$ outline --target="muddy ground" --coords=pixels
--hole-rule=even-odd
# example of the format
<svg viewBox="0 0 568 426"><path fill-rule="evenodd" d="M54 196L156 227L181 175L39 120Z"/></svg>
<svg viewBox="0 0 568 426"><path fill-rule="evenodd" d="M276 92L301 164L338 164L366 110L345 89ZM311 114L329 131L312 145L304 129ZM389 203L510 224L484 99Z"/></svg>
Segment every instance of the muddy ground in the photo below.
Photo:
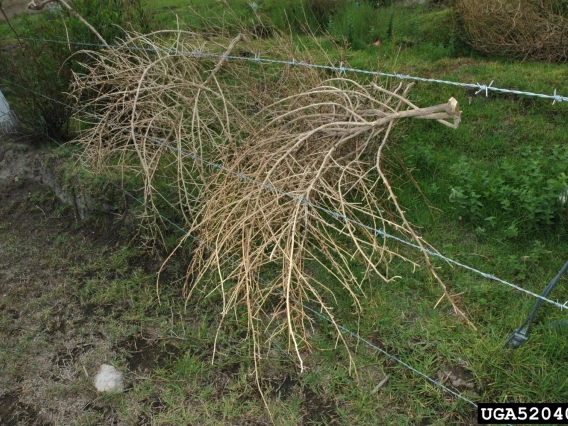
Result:
<svg viewBox="0 0 568 426"><path fill-rule="evenodd" d="M30 0L4 0L0 2L2 7L5 13L9 19L16 17L24 13L29 14L38 13L38 12L30 10L27 6ZM5 21L4 15L0 14L0 21ZM39 1L35 2L39 4Z"/></svg>
<svg viewBox="0 0 568 426"><path fill-rule="evenodd" d="M0 138L0 425L148 424L143 404L132 404L134 421L117 422L108 406L92 386L93 377L102 363L114 363L121 355L133 373L151 365L161 353L151 339L133 338L112 345L104 314L113 315L115 306L90 303L88 297L80 293L87 280L100 276L95 272L89 274L89 264L94 272L99 267L97 262L115 253L124 243L124 222L118 213L114 214L116 220L85 224L78 220L75 209L60 203L52 189L41 182L41 165L44 154L28 142Z"/></svg>

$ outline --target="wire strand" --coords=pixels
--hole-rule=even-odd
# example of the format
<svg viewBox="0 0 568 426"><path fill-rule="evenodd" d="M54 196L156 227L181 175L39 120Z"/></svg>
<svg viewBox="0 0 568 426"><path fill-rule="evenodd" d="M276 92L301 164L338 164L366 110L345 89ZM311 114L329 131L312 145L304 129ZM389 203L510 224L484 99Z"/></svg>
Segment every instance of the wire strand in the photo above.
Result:
<svg viewBox="0 0 568 426"><path fill-rule="evenodd" d="M562 310L566 308L565 304L562 304L502 279L469 266L429 249L390 234L383 230L372 227L354 219L348 217L338 212L330 210L322 206L313 203L308 200L286 192L272 185L266 184L249 177L243 173L232 170L222 165L203 158L196 154L180 150L176 147L168 145L165 141L145 135L139 134L137 136L158 144L182 155L193 159L211 167L236 176L244 181L253 183L262 187L269 191L275 192L301 203L329 214L338 219L346 221L370 231L384 238L388 238L421 251L431 256L436 257L456 266L460 267L477 274L487 279L495 281L525 293L554 305ZM80 109L11 81L1 76L0 79L35 94L63 105L76 111L86 113ZM126 127L113 123L116 128L128 131L130 130ZM100 120L103 117L90 113L85 114Z"/></svg>
<svg viewBox="0 0 568 426"><path fill-rule="evenodd" d="M106 46L102 44L81 42L73 42L65 40L55 40L23 37L19 37L20 40L36 41L41 42L80 46L94 48L109 48L121 50L125 50L155 52L161 52L178 55L187 56L192 56L204 58L213 58L271 64L285 65L303 67L333 71L343 74L348 73L355 73L367 75L378 76L407 80L450 85L473 89L478 89L474 94L484 93L487 98L489 91L510 94L541 98L553 100L553 104L568 101L568 97L558 94L555 88L552 95L532 92L501 88L492 86L493 81L488 85L477 83L465 83L454 81L421 77L398 73L387 73L379 71L373 71L341 66L337 67L331 65L313 64L301 61L272 59L258 56L252 57L248 57L210 53L206 53L197 51L180 51L173 49L163 49L136 47L113 45ZM7 36L0 39L16 39L15 37Z"/></svg>

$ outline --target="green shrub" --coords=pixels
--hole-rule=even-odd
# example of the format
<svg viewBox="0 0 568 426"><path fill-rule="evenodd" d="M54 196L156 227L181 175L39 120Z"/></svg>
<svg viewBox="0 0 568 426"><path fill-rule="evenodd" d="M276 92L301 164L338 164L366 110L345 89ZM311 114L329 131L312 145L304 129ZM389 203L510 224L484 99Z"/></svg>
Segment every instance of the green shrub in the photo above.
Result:
<svg viewBox="0 0 568 426"><path fill-rule="evenodd" d="M0 75L17 84L8 84L11 93L10 102L22 125L22 130L33 133L45 134L58 139L69 131L69 121L72 111L64 104L69 103L65 96L74 72L81 72L80 62L89 61L86 55L77 52L90 46L79 46L65 43L65 41L100 44L100 40L77 18L65 8L54 10L47 10L32 19L24 15L21 29L18 33L22 39L10 49L5 50L0 57ZM98 31L107 42L111 44L124 33L122 28L147 32L151 29L153 20L152 15L148 13L141 0L76 0L71 6ZM60 43L44 42L40 40L58 40Z"/></svg>
<svg viewBox="0 0 568 426"><path fill-rule="evenodd" d="M560 202L559 196L568 184L568 147L555 146L548 154L541 148L522 148L520 159L506 159L498 162L492 170L479 170L469 164L463 156L451 169L454 179L450 194L450 200L453 204L455 213L460 219L470 222L481 229L490 228L505 229L506 236L515 237L521 232L532 232L550 228L566 219L566 205Z"/></svg>
<svg viewBox="0 0 568 426"><path fill-rule="evenodd" d="M306 4L312 15L320 28L325 29L329 21L330 17L338 11L346 2L345 0L306 0Z"/></svg>
<svg viewBox="0 0 568 426"><path fill-rule="evenodd" d="M383 38L386 29L381 25L379 15L386 13L386 9L378 10L369 3L365 2L347 2L337 9L335 14L329 17L327 28L328 33L339 42L348 43L350 48L355 49L362 49L374 42L375 40Z"/></svg>
<svg viewBox="0 0 568 426"><path fill-rule="evenodd" d="M285 32L291 31L297 34L302 34L308 32L316 33L326 31L330 17L339 11L349 0L265 0L262 4L261 12L269 19L271 23L281 30Z"/></svg>
<svg viewBox="0 0 568 426"><path fill-rule="evenodd" d="M385 2L363 1L349 1L338 6L333 14L329 16L327 28L329 34L338 42L345 42L353 49L362 49L368 47L378 39L387 43L392 41L400 45L408 47L420 44L424 44L447 49L453 54L460 54L463 50L459 44L460 40L455 37L454 22L453 14L449 8L435 8L425 5L412 7L408 6L402 6L396 7L396 2Z"/></svg>

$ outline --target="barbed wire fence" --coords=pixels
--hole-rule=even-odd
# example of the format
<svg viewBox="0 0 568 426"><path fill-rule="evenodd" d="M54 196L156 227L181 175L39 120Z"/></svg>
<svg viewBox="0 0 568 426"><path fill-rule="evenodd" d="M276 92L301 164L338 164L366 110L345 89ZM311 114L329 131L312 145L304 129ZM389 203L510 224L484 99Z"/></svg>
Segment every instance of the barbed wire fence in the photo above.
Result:
<svg viewBox="0 0 568 426"><path fill-rule="evenodd" d="M476 94L484 93L488 96L489 91L513 94L521 96L529 96L552 100L552 104L568 101L568 97L558 95L555 88L553 95L500 88L492 86L493 80L489 85L466 83L437 79L425 78L403 74L364 70L341 66L320 65L303 62L265 58L257 55L253 58L247 57L198 52L183 52L172 50L164 52L179 55L189 55L197 57L262 63L314 68L336 72L340 74L355 73L392 78L458 86L476 90ZM371 227L357 220L345 216L339 212L333 211L304 199L253 179L240 172L236 172L227 168L221 164L212 162L193 153L180 151L180 154L208 166L236 176L243 181L262 186L266 191L275 191L295 201L323 211L338 219L346 221L374 232L377 237L392 239L403 244L419 250L425 251L428 255L437 257L451 264L479 275L484 278L498 282L555 306L562 310L568 308L568 300L563 304L547 298L499 278L493 274L489 274L433 251L388 233L381 229ZM421 376L430 383L441 388L450 394L474 407L478 405L460 393L446 386L439 380L433 378L393 355L344 326L338 324L338 328L369 347L401 365L412 372ZM126 195L145 208L151 210L166 222L183 232L188 232L173 221L165 217L153 207L148 205L121 186L117 186ZM60 40L28 39L41 42L69 44L86 47L126 49L126 46L105 46L101 44L72 42ZM77 111L78 108L28 88L0 76L4 81ZM146 135L137 135L150 141L173 151L179 151L177 147L170 146L166 141L150 137ZM333 321L321 313L307 306L300 301L296 301L305 309L321 319L330 323ZM111 123L117 130L130 131L128 128ZM155 49L128 47L128 49L137 50L158 51ZM102 117L93 114L86 113L99 121ZM192 238L204 244L208 244L192 234ZM14 37L0 37L5 39Z"/></svg>
<svg viewBox="0 0 568 426"><path fill-rule="evenodd" d="M238 56L199 52L197 51L189 52L174 50L132 47L91 43L73 42L66 40L50 40L34 38L19 38L23 40L76 45L86 47L137 50L155 52L159 51L177 55L187 55L205 58L212 58L254 62L316 68L344 73L349 72L371 75L451 85L477 89L477 94L490 91L542 98L553 99L553 103L566 101L568 98L557 94L555 89L552 95L492 87L493 81L488 85L465 83L436 79L432 79L400 74L387 73L344 67L337 67L326 65L311 64L306 62L289 61L264 58L257 56L253 58ZM183 152L181 154L214 168L233 174L243 180L262 186L269 191L275 191L285 196L329 214L336 218L347 221L373 232L378 236L389 238L443 260L454 265L470 271L490 280L496 281L554 305L562 310L567 308L568 301L562 304L502 279L492 274L486 273L434 251L420 246L388 233L383 230L371 227L357 220L349 218L338 212L330 210L306 200L280 190L274 187L255 180L241 173L229 169L220 164L214 163L189 152ZM77 109L70 105L22 86L10 81L10 83L50 100L72 109ZM170 146L164 141L144 135L137 135L172 150L178 151L177 147ZM102 118L94 114L87 114L98 120ZM0 37L6 39L16 39L13 37ZM131 131L122 127L121 130Z"/></svg>
<svg viewBox="0 0 568 426"><path fill-rule="evenodd" d="M493 86L494 80L488 84L472 83L466 83L455 81L422 77L398 73L391 73L367 70L343 66L343 64L338 67L330 65L314 64L303 61L275 59L263 57L256 53L254 57L218 54L214 53L206 53L198 51L180 51L173 49L161 49L113 45L106 45L94 43L76 42L65 40L54 40L24 37L18 39L39 42L81 46L81 47L102 49L137 50L149 52L160 52L172 54L198 57L203 58L212 58L269 64L284 65L299 67L304 67L336 72L340 74L352 73L373 76L387 77L402 80L406 80L449 85L476 90L475 94L484 93L487 98L489 92L493 92L523 96L534 97L552 100L552 104L568 101L568 97L558 94L557 89L553 89L553 95L512 89L501 88ZM0 39L17 39L14 37L0 37Z"/></svg>

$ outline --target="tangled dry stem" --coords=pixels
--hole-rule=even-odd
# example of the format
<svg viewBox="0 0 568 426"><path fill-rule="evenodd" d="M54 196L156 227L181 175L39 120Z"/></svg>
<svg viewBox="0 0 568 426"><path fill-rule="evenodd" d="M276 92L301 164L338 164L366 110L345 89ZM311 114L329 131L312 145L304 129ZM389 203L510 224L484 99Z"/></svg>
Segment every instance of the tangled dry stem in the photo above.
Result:
<svg viewBox="0 0 568 426"><path fill-rule="evenodd" d="M458 127L461 115L456 101L421 109L407 100L408 86L399 85L389 90L375 83L362 83L307 68L266 68L261 64L212 58L198 53L232 54L240 46L247 51L263 48L261 43L241 35L231 40L213 40L193 33L178 31L146 35L128 34L121 48L89 53L85 74L77 76L72 93L86 113L79 115L89 123L81 138L84 161L100 169L116 167L143 178L145 201L155 209L172 208L188 229L178 248L193 236L198 236L186 275L185 295L218 293L222 300L221 321L244 308L257 362L265 343L284 334L303 369L302 350L309 345L308 331L311 320L302 305L315 305L334 321L339 339L344 338L335 321L333 309L338 298L349 298L359 312L364 280L374 276L389 282L389 261L403 256L374 230L378 229L412 239L422 247L426 245L409 223L382 166L391 129L401 118L432 119L451 127ZM457 314L469 322L423 251L426 265ZM295 50L291 41L281 36L273 54L311 61ZM178 52L198 52L190 56Z"/></svg>
<svg viewBox="0 0 568 426"><path fill-rule="evenodd" d="M455 3L463 23L467 39L475 48L488 54L523 59L564 63L568 60L568 8L563 0L548 0L532 1L510 0L462 0Z"/></svg>

